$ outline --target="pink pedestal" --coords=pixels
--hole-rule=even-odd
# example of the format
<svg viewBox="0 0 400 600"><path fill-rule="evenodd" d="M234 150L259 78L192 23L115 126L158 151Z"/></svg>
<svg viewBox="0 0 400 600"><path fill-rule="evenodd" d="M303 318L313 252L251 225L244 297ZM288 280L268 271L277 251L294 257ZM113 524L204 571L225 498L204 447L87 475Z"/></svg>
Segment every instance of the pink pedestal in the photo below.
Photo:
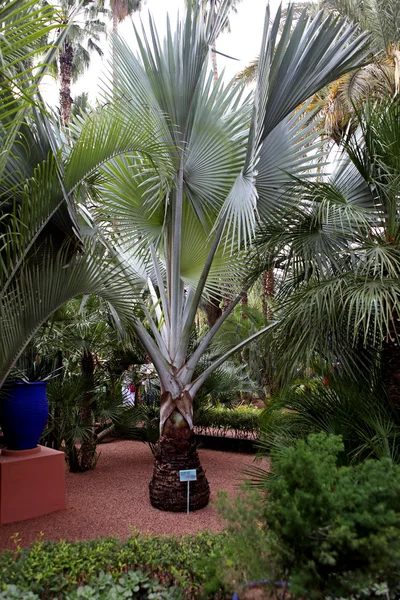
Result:
<svg viewBox="0 0 400 600"><path fill-rule="evenodd" d="M31 450L21 451L2 450L0 456L0 524L23 520L43 515L66 507L65 484L65 464L64 453L41 446Z"/></svg>

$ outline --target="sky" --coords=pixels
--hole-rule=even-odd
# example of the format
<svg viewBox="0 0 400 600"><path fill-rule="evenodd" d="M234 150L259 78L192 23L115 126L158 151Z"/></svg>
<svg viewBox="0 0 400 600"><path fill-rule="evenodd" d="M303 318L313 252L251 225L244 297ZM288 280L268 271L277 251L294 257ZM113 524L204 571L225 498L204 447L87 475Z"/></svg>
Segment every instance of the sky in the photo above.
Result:
<svg viewBox="0 0 400 600"><path fill-rule="evenodd" d="M242 0L238 7L238 14L231 14L231 33L224 33L217 39L217 50L238 59L237 61L231 60L218 55L218 69L220 73L224 69L227 82L259 55L267 0ZM169 12L172 25L176 22L178 11L182 14L184 10L184 0L147 0L140 14L135 12L132 18L136 25L140 25L140 19L146 24L149 11L153 16L158 30L162 38L166 28L166 16ZM93 53L91 69L72 87L72 98L84 91L89 91L89 101L93 102L99 92L99 80L102 70L102 61L97 55ZM42 92L47 102L53 105L58 104L58 90L57 83L52 79L47 77L42 86ZM120 35L135 48L133 29L129 17L119 27ZM270 0L271 13L274 14L279 4L279 0ZM105 39L101 46L106 49L108 44Z"/></svg>

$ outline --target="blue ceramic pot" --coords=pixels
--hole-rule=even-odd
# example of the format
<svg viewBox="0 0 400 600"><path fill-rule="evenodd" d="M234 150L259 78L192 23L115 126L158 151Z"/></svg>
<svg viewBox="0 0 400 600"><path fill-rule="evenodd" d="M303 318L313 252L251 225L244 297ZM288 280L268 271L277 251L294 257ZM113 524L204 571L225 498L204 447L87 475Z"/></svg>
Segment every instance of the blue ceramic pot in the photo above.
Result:
<svg viewBox="0 0 400 600"><path fill-rule="evenodd" d="M8 390L6 395L0 403L0 423L8 449L13 450L26 450L36 447L45 427L48 416L48 403L46 393L47 382L41 381L39 382L26 383L22 382L16 383Z"/></svg>

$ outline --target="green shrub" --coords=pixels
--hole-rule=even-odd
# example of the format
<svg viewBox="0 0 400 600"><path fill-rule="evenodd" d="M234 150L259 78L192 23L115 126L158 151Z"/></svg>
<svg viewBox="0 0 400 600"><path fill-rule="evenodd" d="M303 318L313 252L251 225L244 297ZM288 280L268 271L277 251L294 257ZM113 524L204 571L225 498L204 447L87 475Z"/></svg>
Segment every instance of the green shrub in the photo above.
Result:
<svg viewBox="0 0 400 600"><path fill-rule="evenodd" d="M296 444L273 452L273 474L266 480L264 490L232 501L222 501L224 512L228 520L229 542L222 552L215 570L215 577L224 572L225 580L219 575L221 583L233 587L232 581L242 583L254 579L284 580L290 582L292 596L310 599L376 598L383 594L388 598L398 598L400 577L400 467L387 459L379 461L371 459L353 467L338 466L343 444L339 436L314 434Z"/></svg>
<svg viewBox="0 0 400 600"><path fill-rule="evenodd" d="M14 585L23 591L31 591L43 599L53 598L56 593L58 599L65 599L80 585L89 584L103 571L110 574L115 582L128 571L141 570L147 574L160 579L163 584L173 584L184 590L190 590L191 597L195 597L209 576L204 557L210 557L222 543L223 534L214 534L203 532L193 536L169 537L165 536L149 537L135 532L125 543L112 538L82 542L45 542L39 539L29 548L3 552L0 556L0 590L4 590L6 585Z"/></svg>
<svg viewBox="0 0 400 600"><path fill-rule="evenodd" d="M199 407L195 414L194 420L196 433L210 435L215 435L223 437L227 435L229 431L233 432L234 437L241 438L249 438L253 439L257 438L259 430L259 422L260 410L256 408L247 406L242 406L234 409L226 408L222 406L214 407L208 405L203 407Z"/></svg>

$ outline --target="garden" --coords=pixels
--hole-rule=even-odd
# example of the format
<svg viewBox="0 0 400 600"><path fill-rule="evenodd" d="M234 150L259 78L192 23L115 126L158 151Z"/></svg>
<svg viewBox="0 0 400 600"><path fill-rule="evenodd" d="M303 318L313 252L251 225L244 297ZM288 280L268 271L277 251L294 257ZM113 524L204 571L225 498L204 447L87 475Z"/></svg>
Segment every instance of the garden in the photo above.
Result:
<svg viewBox="0 0 400 600"><path fill-rule="evenodd" d="M142 1L0 0L0 600L238 599L245 600L395 600L400 598L400 203L399 2L323 0L267 7L258 56L230 81L219 67L224 54L221 37L246 4L245 0L187 0L162 32L150 14L133 21L128 38L119 28L142 9ZM96 100L86 93L73 97L74 84L88 70L93 52L104 58ZM59 86L58 106L48 103L44 82Z"/></svg>

